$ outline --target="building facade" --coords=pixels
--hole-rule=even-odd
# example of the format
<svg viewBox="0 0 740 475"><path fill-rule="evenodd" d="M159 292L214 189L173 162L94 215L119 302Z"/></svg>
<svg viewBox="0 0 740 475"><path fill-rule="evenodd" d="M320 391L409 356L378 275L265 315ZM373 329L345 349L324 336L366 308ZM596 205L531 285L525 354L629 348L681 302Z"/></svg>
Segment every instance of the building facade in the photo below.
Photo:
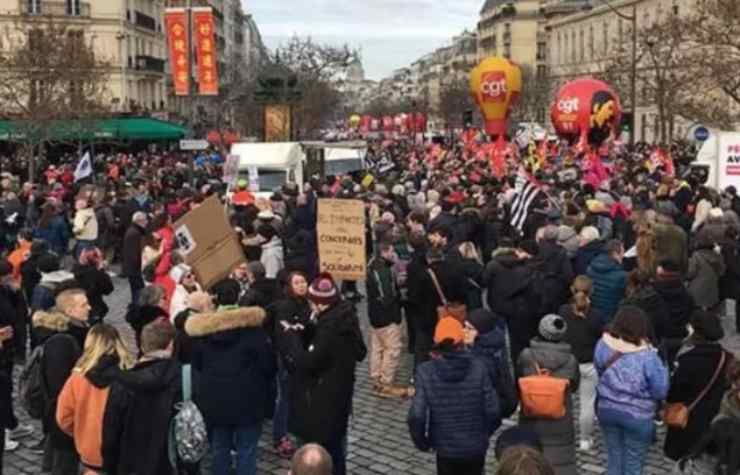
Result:
<svg viewBox="0 0 740 475"><path fill-rule="evenodd" d="M638 31L659 21L667 15L681 14L689 11L695 0L611 0L610 4L612 8L600 2L596 2L593 8L584 9L572 14L551 19L548 23L548 40L549 46L548 67L554 90L566 82L578 77L600 75L619 52L623 54L631 48L632 14L636 12L636 22ZM637 84L637 102L635 110L635 128L636 140L652 142L659 140L658 127L659 120L656 106L650 103L642 85ZM675 125L674 136L684 136L690 124L678 120ZM629 112L633 110L630 97L623 92L621 99L625 110Z"/></svg>
<svg viewBox="0 0 740 475"><path fill-rule="evenodd" d="M168 103L165 81L166 45L162 21L164 4L163 0L107 0L103 1L65 0L0 0L0 30L7 35L11 35L20 28L30 28L34 22L50 17L57 23L81 32L80 39L91 45L97 57L109 64L109 85L108 89L111 111L118 112L161 111L166 110Z"/></svg>

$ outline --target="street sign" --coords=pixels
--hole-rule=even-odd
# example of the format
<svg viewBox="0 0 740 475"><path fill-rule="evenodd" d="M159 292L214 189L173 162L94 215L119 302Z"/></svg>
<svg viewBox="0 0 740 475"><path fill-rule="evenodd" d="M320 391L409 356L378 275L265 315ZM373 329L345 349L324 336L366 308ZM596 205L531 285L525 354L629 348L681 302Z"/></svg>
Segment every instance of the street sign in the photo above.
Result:
<svg viewBox="0 0 740 475"><path fill-rule="evenodd" d="M697 141L703 142L707 140L709 138L710 134L709 130L705 127L704 126L700 126L696 128L694 132L694 136Z"/></svg>
<svg viewBox="0 0 740 475"><path fill-rule="evenodd" d="M180 140L180 150L187 151L195 151L204 150L208 148L209 144L207 140Z"/></svg>

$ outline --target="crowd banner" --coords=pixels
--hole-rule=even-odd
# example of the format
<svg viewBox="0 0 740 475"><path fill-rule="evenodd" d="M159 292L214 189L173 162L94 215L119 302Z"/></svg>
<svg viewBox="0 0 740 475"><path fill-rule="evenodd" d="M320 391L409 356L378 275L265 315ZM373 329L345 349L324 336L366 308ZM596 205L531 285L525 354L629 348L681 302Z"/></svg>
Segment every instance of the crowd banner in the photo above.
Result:
<svg viewBox="0 0 740 475"><path fill-rule="evenodd" d="M234 229L230 226L225 210L218 197L214 195L206 200L198 207L189 212L174 224L175 236L178 247L178 252L184 256L186 264L191 266L198 281L204 288L208 289L221 280L228 277L234 267L246 260Z"/></svg>
<svg viewBox="0 0 740 475"><path fill-rule="evenodd" d="M189 95L190 89L190 64L189 60L188 23L187 11L182 8L167 8L165 14L165 22L169 51L169 57L173 79L175 95L180 96L185 96Z"/></svg>
<svg viewBox="0 0 740 475"><path fill-rule="evenodd" d="M227 155L223 168L223 182L228 185L234 185L238 177L239 165L240 157L237 155L233 155L229 154L231 155Z"/></svg>
<svg viewBox="0 0 740 475"><path fill-rule="evenodd" d="M337 280L347 280L351 281L364 280L366 276L365 206L363 202L359 200L327 199L318 199L318 223L317 228L320 271L329 273Z"/></svg>
<svg viewBox="0 0 740 475"><path fill-rule="evenodd" d="M197 67L199 90L199 94L204 95L218 95L219 89L217 63L217 46L215 43L215 31L213 13L211 7L192 7L194 32L197 60Z"/></svg>

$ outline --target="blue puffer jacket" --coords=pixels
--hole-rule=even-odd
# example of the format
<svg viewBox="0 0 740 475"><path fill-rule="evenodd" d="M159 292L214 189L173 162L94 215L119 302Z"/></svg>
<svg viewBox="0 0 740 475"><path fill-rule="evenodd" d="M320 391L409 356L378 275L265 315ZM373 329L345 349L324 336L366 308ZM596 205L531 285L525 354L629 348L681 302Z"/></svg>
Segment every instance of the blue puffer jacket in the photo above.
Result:
<svg viewBox="0 0 740 475"><path fill-rule="evenodd" d="M659 401L666 400L669 388L669 372L660 359L658 353L646 345L638 346L622 341L606 333L596 345L594 363L599 375L599 382L597 388L597 412L608 411L622 417L629 417L640 420L651 420L655 415ZM623 354L607 369L606 367L616 352Z"/></svg>
<svg viewBox="0 0 740 475"><path fill-rule="evenodd" d="M587 275L593 280L593 293L591 297L592 308L600 312L604 319L604 324L609 323L617 310L620 302L624 297L627 274L620 264L613 260L606 254L599 254L593 260L588 268Z"/></svg>
<svg viewBox="0 0 740 475"><path fill-rule="evenodd" d="M408 423L411 437L417 448L423 451L435 449L440 456L451 458L466 458L482 456L487 452L490 437L500 425L499 406L498 399L484 363L468 351L455 351L443 353L419 366L416 373L416 393L408 414Z"/></svg>

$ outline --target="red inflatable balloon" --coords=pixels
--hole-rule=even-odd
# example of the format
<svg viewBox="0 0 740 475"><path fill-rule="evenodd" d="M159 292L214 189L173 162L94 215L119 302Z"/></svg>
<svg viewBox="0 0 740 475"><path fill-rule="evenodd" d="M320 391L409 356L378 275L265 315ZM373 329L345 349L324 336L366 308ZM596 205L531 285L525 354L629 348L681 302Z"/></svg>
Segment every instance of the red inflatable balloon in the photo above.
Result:
<svg viewBox="0 0 740 475"><path fill-rule="evenodd" d="M551 120L556 131L559 136L568 140L572 143L577 141L584 145L587 143L594 146L598 146L606 140L613 131L617 130L621 121L621 106L618 96L607 83L591 78L582 78L567 83L560 89L551 108Z"/></svg>
<svg viewBox="0 0 740 475"><path fill-rule="evenodd" d="M370 130L372 119L373 118L369 115L364 115L361 117L360 126L360 131L363 133L368 133Z"/></svg>

